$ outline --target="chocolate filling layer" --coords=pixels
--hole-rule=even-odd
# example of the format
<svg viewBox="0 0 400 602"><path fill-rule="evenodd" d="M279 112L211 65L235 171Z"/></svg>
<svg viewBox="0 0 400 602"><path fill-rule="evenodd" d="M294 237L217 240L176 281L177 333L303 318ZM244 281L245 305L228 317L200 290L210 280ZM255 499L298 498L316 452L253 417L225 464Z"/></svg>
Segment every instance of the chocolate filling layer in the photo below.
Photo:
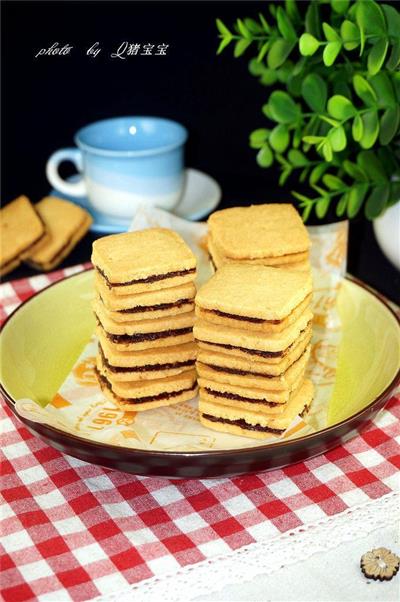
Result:
<svg viewBox="0 0 400 602"><path fill-rule="evenodd" d="M266 400L262 399L251 398L245 397L235 394L228 392L222 392L213 390L209 388L205 387L205 390L210 394L216 397L220 397L233 400L251 403L255 403L269 406L270 407L275 407L282 404L274 402L270 402Z"/></svg>
<svg viewBox="0 0 400 602"><path fill-rule="evenodd" d="M280 435L286 430L284 429L274 429L269 427L265 427L260 425L254 425L247 423L244 419L232 420L218 417L203 413L202 416L206 419L213 422L231 424L247 430L263 432L267 432Z"/></svg>
<svg viewBox="0 0 400 602"><path fill-rule="evenodd" d="M202 339L196 339L200 342L213 346L224 348L230 350L239 350L250 355L255 355L266 358L273 357L283 357L291 347L289 347L285 350L277 352L273 352L254 350L249 349L237 346L230 345L201 340Z"/></svg>
<svg viewBox="0 0 400 602"><path fill-rule="evenodd" d="M284 357L290 350L293 347L298 343L298 339L296 340L284 350L276 352L264 351L255 350L232 345L213 342L198 339L197 338L198 342L204 343L209 345L223 348L231 350L238 350L248 354L266 358L273 357ZM303 334L308 327L311 322L311 320L301 332L300 330L299 337Z"/></svg>
<svg viewBox="0 0 400 602"><path fill-rule="evenodd" d="M167 303L163 303L152 306L138 306L128 309L116 310L120 313L139 313L153 311L168 309L175 307L180 307L187 304L193 304L193 300L187 299L182 299L175 302Z"/></svg>
<svg viewBox="0 0 400 602"><path fill-rule="evenodd" d="M102 358L103 363L109 371L116 373L125 373L132 372L137 373L164 370L183 367L190 366L194 366L196 360L189 360L180 362L160 364L156 364L133 367L120 367L114 366L110 364L105 356L103 350L99 344L99 351Z"/></svg>
<svg viewBox="0 0 400 602"><path fill-rule="evenodd" d="M218 366L213 364L205 364L205 365L214 370L219 372L247 376L247 375L268 378L274 378L274 375L270 375L259 373L251 372L239 369L235 369L231 368Z"/></svg>
<svg viewBox="0 0 400 602"><path fill-rule="evenodd" d="M131 280L126 282L120 283L114 283L109 280L106 275L99 267L95 266L96 269L105 280L109 288L115 287L126 286L137 284L146 283L151 283L162 280L179 276L183 276L189 274L195 273L197 268L194 268L183 270L154 275L141 279Z"/></svg>
<svg viewBox="0 0 400 602"><path fill-rule="evenodd" d="M203 311L209 312L217 315L223 317L234 319L240 321L245 321L258 324L265 323L278 324L282 321L278 320L263 320L265 319L235 315L237 314L232 314L218 310L213 310L203 309Z"/></svg>
<svg viewBox="0 0 400 602"><path fill-rule="evenodd" d="M240 321L245 321L258 324L264 323L276 325L281 324L284 320L275 319L271 320L246 316L242 316L225 312L215 309L207 309L201 308L206 312L214 313L216 315ZM293 311L297 311L296 310L307 297L299 303L299 305L295 307Z"/></svg>
<svg viewBox="0 0 400 602"><path fill-rule="evenodd" d="M167 400L179 396L181 393L194 390L196 387L196 381L190 388L186 388L179 391L167 392L156 395L140 397L141 398L122 398L114 393L112 389L111 385L108 380L95 369L100 385L102 388L104 387L111 391L116 398L121 402L128 403L137 404L160 400Z"/></svg>
<svg viewBox="0 0 400 602"><path fill-rule="evenodd" d="M136 343L146 341L152 341L156 340L170 337L174 336L178 336L192 332L192 327L188 327L186 328L169 330L155 333L140 333L132 335L124 334L114 334L106 332L105 334L110 341L117 343Z"/></svg>

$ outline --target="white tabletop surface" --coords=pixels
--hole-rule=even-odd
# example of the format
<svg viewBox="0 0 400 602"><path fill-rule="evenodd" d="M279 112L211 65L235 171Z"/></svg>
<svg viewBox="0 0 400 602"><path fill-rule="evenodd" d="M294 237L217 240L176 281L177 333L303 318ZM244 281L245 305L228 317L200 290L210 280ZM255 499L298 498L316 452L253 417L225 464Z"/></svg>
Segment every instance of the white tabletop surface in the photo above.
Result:
<svg viewBox="0 0 400 602"><path fill-rule="evenodd" d="M207 594L195 598L196 601L212 602L223 601L281 602L285 601L308 602L362 602L366 601L395 602L400 601L400 571L390 582L382 582L366 579L359 569L359 562L363 553L377 547L385 547L400 555L399 523L391 527L375 531L364 538L341 545L335 549L322 553L317 553L304 561L284 568L272 574L258 576L256 581L227 586L222 591L212 590ZM268 557L264 560L268 564Z"/></svg>

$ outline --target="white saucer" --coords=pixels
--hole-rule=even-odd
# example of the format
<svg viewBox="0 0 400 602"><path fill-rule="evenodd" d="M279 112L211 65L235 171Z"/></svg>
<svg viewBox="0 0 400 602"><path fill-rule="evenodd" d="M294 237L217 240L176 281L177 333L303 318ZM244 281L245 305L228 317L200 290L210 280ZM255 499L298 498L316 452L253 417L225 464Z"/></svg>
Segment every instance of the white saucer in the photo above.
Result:
<svg viewBox="0 0 400 602"><path fill-rule="evenodd" d="M221 198L221 191L220 187L216 181L208 175L198 170L191 168L186 168L186 183L182 198L180 202L173 212L176 215L182 218L190 220L198 220L206 216L216 208ZM115 219L107 215L103 214L92 208L87 197L72 197L53 189L50 194L73 202L83 207L92 215L93 221L91 228L92 232L105 233L115 233L127 231L132 220L127 220ZM76 175L69 178L69 181L75 181L79 176Z"/></svg>

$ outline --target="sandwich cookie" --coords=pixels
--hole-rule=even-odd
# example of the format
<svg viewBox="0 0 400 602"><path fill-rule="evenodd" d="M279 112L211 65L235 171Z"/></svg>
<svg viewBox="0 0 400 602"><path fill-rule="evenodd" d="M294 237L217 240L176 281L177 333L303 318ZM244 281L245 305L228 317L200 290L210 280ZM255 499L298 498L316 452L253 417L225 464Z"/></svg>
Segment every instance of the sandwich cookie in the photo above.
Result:
<svg viewBox="0 0 400 602"><path fill-rule="evenodd" d="M92 263L108 288L118 295L127 295L177 286L194 281L196 274L196 260L194 255L182 238L174 231L161 228L154 228L144 230L113 235L96 240L93 244Z"/></svg>
<svg viewBox="0 0 400 602"><path fill-rule="evenodd" d="M193 329L194 319L194 311L181 314L158 318L159 319L134 320L119 322L115 322L110 316L110 312L107 311L101 301L96 299L91 303L96 317L105 331L110 334L119 335L126 335L133 336L137 334L156 333L168 330L180 329L189 327Z"/></svg>
<svg viewBox="0 0 400 602"><path fill-rule="evenodd" d="M35 207L45 225L48 235L36 244L25 259L26 263L37 269L45 271L50 271L62 262L87 232L92 222L92 219L88 212L71 202L53 197L44 197Z"/></svg>
<svg viewBox="0 0 400 602"><path fill-rule="evenodd" d="M19 266L22 260L29 254L36 244L45 239L46 235L44 223L39 214L26 196L20 196L0 210L0 276L3 276Z"/></svg>
<svg viewBox="0 0 400 602"><path fill-rule="evenodd" d="M278 258L277 263L297 263L304 260L304 254L309 252L310 240L306 229L299 215L293 205L287 204L265 204L255 206L230 208L213 213L208 220L209 231L211 239L223 257L238 260L268 259Z"/></svg>
<svg viewBox="0 0 400 602"><path fill-rule="evenodd" d="M198 360L196 366L199 377L221 383L226 383L235 386L242 387L257 388L270 391L275 390L292 390L293 386L299 379L304 377L306 367L310 354L311 346L308 347L301 356L282 374L278 376L258 374L251 373L230 368L226 368L210 363L204 363Z"/></svg>
<svg viewBox="0 0 400 602"><path fill-rule="evenodd" d="M196 296L196 305L208 321L228 326L233 322L236 328L247 327L251 325L256 326L258 330L262 330L264 325L275 326L280 326L282 330L294 322L308 306L311 299L312 287L312 279L310 274L288 271L284 272L272 267L233 264L224 266L205 284L201 287Z"/></svg>
<svg viewBox="0 0 400 602"><path fill-rule="evenodd" d="M193 310L193 306L196 289L194 283L190 282L180 286L131 295L117 295L105 285L103 278L95 271L95 286L97 293L104 305L106 309L113 317L117 321L123 321L127 319L137 320L155 318L165 315L174 315Z"/></svg>
<svg viewBox="0 0 400 602"><path fill-rule="evenodd" d="M275 374L280 374L286 370L304 351L312 336L312 327L310 323L300 334L297 340L281 353L277 354L271 353L262 353L249 349L235 347L228 345L213 343L209 343L197 340L199 351L218 354L226 364L228 355L231 360L231 365L240 367L245 365L244 370L249 370L249 366L253 366L254 371L258 372L263 369L265 374L271 369L276 371ZM240 364L241 360L244 363Z"/></svg>
<svg viewBox="0 0 400 602"><path fill-rule="evenodd" d="M231 405L235 405L235 401L241 402L262 404L266 409L269 407L273 408L277 405L284 404L289 400L291 390L270 390L247 386L241 386L225 383L221 383L215 380L199 377L198 381L201 388L206 390L212 396L221 400L221 403L231 400ZM291 387L294 391L302 382L302 378L297 378Z"/></svg>
<svg viewBox="0 0 400 602"><path fill-rule="evenodd" d="M214 242L214 241L210 234L207 238L207 245L208 253L215 269L219 269L223 265L227 264L246 265L259 265L282 268L293 269L297 269L305 271L310 269L309 256L309 252L298 253L277 257L268 257L241 259L226 257Z"/></svg>
<svg viewBox="0 0 400 602"><path fill-rule="evenodd" d="M206 343L210 344L221 351L228 350L248 359L252 356L258 361L261 358L277 358L282 359L292 348L297 343L299 338L307 328L311 325L312 319L312 314L310 310L306 310L296 321L283 331L275 333L270 333L258 332L212 324L204 320L200 319L196 322L193 331L195 339L200 343Z"/></svg>
<svg viewBox="0 0 400 602"><path fill-rule="evenodd" d="M127 381L152 380L175 375L188 370L193 370L195 366L196 351L196 346L194 342L176 346L157 349L143 350L137 353L120 351L116 350L113 345L109 343L105 337L101 336L99 339L99 354L103 372L109 381Z"/></svg>
<svg viewBox="0 0 400 602"><path fill-rule="evenodd" d="M314 388L311 380L306 380L291 398L284 411L280 414L270 414L241 409L231 406L223 405L204 399L201 391L199 405L200 419L201 423L208 428L222 432L258 439L281 436L290 425L297 415L304 416L311 405L314 393Z"/></svg>
<svg viewBox="0 0 400 602"><path fill-rule="evenodd" d="M98 361L97 375L101 389L106 397L122 409L129 411L143 411L160 407L171 405L192 399L197 393L196 374L194 370L184 372L175 376L165 378L146 381L134 382L117 382L111 383L102 372L101 362L98 357Z"/></svg>

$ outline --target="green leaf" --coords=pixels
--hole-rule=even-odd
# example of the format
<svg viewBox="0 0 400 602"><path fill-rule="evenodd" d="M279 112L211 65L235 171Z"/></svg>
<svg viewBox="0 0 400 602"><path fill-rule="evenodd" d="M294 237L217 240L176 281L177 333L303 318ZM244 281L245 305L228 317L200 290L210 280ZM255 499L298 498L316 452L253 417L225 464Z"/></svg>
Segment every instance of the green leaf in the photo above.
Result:
<svg viewBox="0 0 400 602"><path fill-rule="evenodd" d="M380 161L386 173L388 179L392 179L394 177L399 177L394 174L398 174L399 170L399 165L395 158L392 147L390 146L383 146L378 149L377 154Z"/></svg>
<svg viewBox="0 0 400 602"><path fill-rule="evenodd" d="M301 172L299 177L299 181L302 183L305 181L309 172L310 168L311 167L307 166Z"/></svg>
<svg viewBox="0 0 400 602"><path fill-rule="evenodd" d="M346 173L352 178L357 181L367 181L368 179L367 175L366 174L362 168L354 163L348 160L345 160L342 165Z"/></svg>
<svg viewBox="0 0 400 602"><path fill-rule="evenodd" d="M274 120L273 116L272 116L270 107L268 104L264 104L262 107L262 111L263 113L268 119L273 120Z"/></svg>
<svg viewBox="0 0 400 602"><path fill-rule="evenodd" d="M295 167L303 167L308 166L309 162L305 155L300 151L296 149L291 149L288 154L288 158L291 164Z"/></svg>
<svg viewBox="0 0 400 602"><path fill-rule="evenodd" d="M267 52L270 46L270 42L268 41L262 45L257 57L257 62L260 63L263 59Z"/></svg>
<svg viewBox="0 0 400 602"><path fill-rule="evenodd" d="M320 22L319 7L317 2L310 2L305 15L305 28L307 33L309 33L319 39L321 30L320 26Z"/></svg>
<svg viewBox="0 0 400 602"><path fill-rule="evenodd" d="M312 56L316 52L320 45L320 43L315 37L308 33L301 34L299 41L299 50L302 56Z"/></svg>
<svg viewBox="0 0 400 602"><path fill-rule="evenodd" d="M374 75L379 72L385 60L389 44L388 39L381 39L373 45L369 53L367 63L369 75Z"/></svg>
<svg viewBox="0 0 400 602"><path fill-rule="evenodd" d="M243 40L238 40L235 45L235 49L233 53L233 57L237 58L243 54L251 44L251 40L247 40L241 39Z"/></svg>
<svg viewBox="0 0 400 602"><path fill-rule="evenodd" d="M273 42L269 51L267 60L268 66L272 69L276 69L282 65L286 60L295 46L295 43L286 40L281 37Z"/></svg>
<svg viewBox="0 0 400 602"><path fill-rule="evenodd" d="M261 167L266 168L271 166L273 162L273 154L268 144L265 144L260 150L257 154L256 158L257 162Z"/></svg>
<svg viewBox="0 0 400 602"><path fill-rule="evenodd" d="M232 37L232 35L228 28L227 28L221 20L217 18L216 21L216 25L218 30L222 36L231 37Z"/></svg>
<svg viewBox="0 0 400 602"><path fill-rule="evenodd" d="M252 148L261 148L267 140L269 135L269 130L264 128L260 128L253 131L250 135L249 141Z"/></svg>
<svg viewBox="0 0 400 602"><path fill-rule="evenodd" d="M365 205L365 214L368 219L372 220L379 216L383 211L389 198L390 190L390 184L385 184L376 187L373 189L368 198Z"/></svg>
<svg viewBox="0 0 400 602"><path fill-rule="evenodd" d="M363 124L363 133L362 137L360 141L360 146L365 149L371 148L375 143L378 137L379 133L379 123L378 114L376 110L370 110L364 113L361 117Z"/></svg>
<svg viewBox="0 0 400 602"><path fill-rule="evenodd" d="M347 50L352 50L356 48L360 43L360 32L357 26L352 22L348 20L344 20L341 25L340 32L344 47Z"/></svg>
<svg viewBox="0 0 400 602"><path fill-rule="evenodd" d="M254 58L249 61L248 69L249 67L249 72L254 76L260 76L264 73L265 69L265 66L256 58Z"/></svg>
<svg viewBox="0 0 400 602"><path fill-rule="evenodd" d="M348 194L347 203L347 215L350 219L356 216L360 209L364 200L366 194L370 186L366 183L362 183L352 187Z"/></svg>
<svg viewBox="0 0 400 602"><path fill-rule="evenodd" d="M322 162L315 166L311 172L309 180L310 184L317 184L317 183L328 168L330 166L326 163Z"/></svg>
<svg viewBox="0 0 400 602"><path fill-rule="evenodd" d="M293 42L297 40L297 35L295 30L289 18L282 7L280 5L277 10L277 23L278 29L284 39L290 42Z"/></svg>
<svg viewBox="0 0 400 602"><path fill-rule="evenodd" d="M260 82L262 85L269 86L273 84L277 81L277 76L276 72L271 69L265 69L264 72L261 77Z"/></svg>
<svg viewBox="0 0 400 602"><path fill-rule="evenodd" d="M358 113L354 118L352 126L352 134L354 141L359 142L362 138L364 130L363 122L361 117Z"/></svg>
<svg viewBox="0 0 400 602"><path fill-rule="evenodd" d="M399 64L400 62L400 41L396 40L393 45L391 53L386 65L387 69L391 71L395 70Z"/></svg>
<svg viewBox="0 0 400 602"><path fill-rule="evenodd" d="M238 18L236 22L238 31L244 38L251 39L251 34L250 32L246 27L242 20Z"/></svg>
<svg viewBox="0 0 400 602"><path fill-rule="evenodd" d="M333 95L328 101L327 108L328 112L332 117L341 121L345 121L352 117L356 114L356 110L351 101L347 98L343 96L339 95Z"/></svg>
<svg viewBox="0 0 400 602"><path fill-rule="evenodd" d="M292 171L292 168L286 168L282 170L282 171L279 178L279 185L282 186L284 185L290 175Z"/></svg>
<svg viewBox="0 0 400 602"><path fill-rule="evenodd" d="M315 136L309 135L311 136L305 136L303 137L303 141L308 144L318 144L325 139L321 136Z"/></svg>
<svg viewBox="0 0 400 602"><path fill-rule="evenodd" d="M327 41L330 42L341 42L341 39L337 32L327 23L325 21L322 25L324 34Z"/></svg>
<svg viewBox="0 0 400 602"><path fill-rule="evenodd" d="M288 77L286 83L287 89L288 91L292 96L297 97L301 95L301 89L303 78L301 75L297 75L297 76L293 74L293 70L292 72L288 74Z"/></svg>
<svg viewBox="0 0 400 602"><path fill-rule="evenodd" d="M323 176L322 180L326 187L329 189L334 191L339 190L344 187L344 182L338 177L331 174L327 174Z"/></svg>
<svg viewBox="0 0 400 602"><path fill-rule="evenodd" d="M341 47L341 41L336 42L329 42L325 47L323 53L323 61L325 66L329 67L333 65L340 51Z"/></svg>
<svg viewBox="0 0 400 602"><path fill-rule="evenodd" d="M393 36L394 38L398 38L400 34L400 14L398 10L392 6L385 4L380 4L381 8L383 11L386 21L387 29L389 36Z"/></svg>
<svg viewBox="0 0 400 602"><path fill-rule="evenodd" d="M376 93L373 88L367 80L357 73L353 78L353 86L356 93L359 98L368 106L372 106L376 105L377 99Z"/></svg>
<svg viewBox="0 0 400 602"><path fill-rule="evenodd" d="M389 107L383 114L381 118L380 124L379 141L384 146L390 143L396 134L398 130L400 121L400 108L398 105L394 107Z"/></svg>
<svg viewBox="0 0 400 602"><path fill-rule="evenodd" d="M327 162L331 162L333 157L332 148L328 140L323 144L322 148L322 152L324 157Z"/></svg>
<svg viewBox="0 0 400 602"><path fill-rule="evenodd" d="M302 128L299 126L297 126L294 132L292 146L293 144L293 148L297 149L299 147L302 140Z"/></svg>
<svg viewBox="0 0 400 602"><path fill-rule="evenodd" d="M254 19L250 18L244 18L244 23L247 29L251 32L255 34L263 33L263 29Z"/></svg>
<svg viewBox="0 0 400 602"><path fill-rule="evenodd" d="M333 10L338 14L344 14L347 10L349 6L350 2L349 0L331 0L331 5Z"/></svg>
<svg viewBox="0 0 400 602"><path fill-rule="evenodd" d="M272 118L279 123L285 123L287 124L296 122L301 115L300 109L299 108L291 97L284 91L276 90L270 95L268 104Z"/></svg>
<svg viewBox="0 0 400 602"><path fill-rule="evenodd" d="M357 157L357 163L360 168L365 172L372 181L379 183L386 182L387 178L385 171L381 163L373 151L361 151Z"/></svg>
<svg viewBox="0 0 400 602"><path fill-rule="evenodd" d="M328 138L331 145L333 151L338 152L342 151L346 148L347 142L345 131L343 127L339 125L339 127L331 129L328 133Z"/></svg>
<svg viewBox="0 0 400 602"><path fill-rule="evenodd" d="M318 115L319 119L333 126L334 127L338 127L340 124L340 122L332 118L325 115Z"/></svg>
<svg viewBox="0 0 400 602"><path fill-rule="evenodd" d="M394 92L392 83L388 75L385 71L382 71L371 78L370 79L371 86L372 86L377 97L377 102L380 107L393 107L398 104Z"/></svg>
<svg viewBox="0 0 400 602"><path fill-rule="evenodd" d="M356 21L360 29L364 31L367 34L376 35L380 35L386 32L386 23L381 9L378 4L372 0L364 0L360 2L357 2L356 9Z"/></svg>
<svg viewBox="0 0 400 602"><path fill-rule="evenodd" d="M289 131L287 126L283 124L278 124L271 132L269 138L269 142L271 146L275 151L279 153L283 153L286 149L289 143Z"/></svg>
<svg viewBox="0 0 400 602"><path fill-rule="evenodd" d="M321 113L325 111L325 107L327 99L327 84L317 73L311 73L306 76L302 82L301 91L303 97L309 107L317 113Z"/></svg>
<svg viewBox="0 0 400 602"><path fill-rule="evenodd" d="M295 24L300 22L301 20L300 14L298 10L296 0L285 0L285 9L288 16Z"/></svg>
<svg viewBox="0 0 400 602"><path fill-rule="evenodd" d="M344 214L346 210L347 203L348 197L348 193L344 193L340 198L336 206L336 213L337 217L342 217Z"/></svg>
<svg viewBox="0 0 400 602"><path fill-rule="evenodd" d="M218 47L217 51L217 55L221 54L225 47L227 47L230 42L231 42L233 38L232 36L230 37L226 37L222 38Z"/></svg>
<svg viewBox="0 0 400 602"><path fill-rule="evenodd" d="M324 218L328 210L330 202L330 198L328 196L324 197L323 197L317 201L315 208L316 213L317 217L321 219Z"/></svg>
<svg viewBox="0 0 400 602"><path fill-rule="evenodd" d="M262 13L259 13L259 19L265 32L270 33L271 29L268 23Z"/></svg>

